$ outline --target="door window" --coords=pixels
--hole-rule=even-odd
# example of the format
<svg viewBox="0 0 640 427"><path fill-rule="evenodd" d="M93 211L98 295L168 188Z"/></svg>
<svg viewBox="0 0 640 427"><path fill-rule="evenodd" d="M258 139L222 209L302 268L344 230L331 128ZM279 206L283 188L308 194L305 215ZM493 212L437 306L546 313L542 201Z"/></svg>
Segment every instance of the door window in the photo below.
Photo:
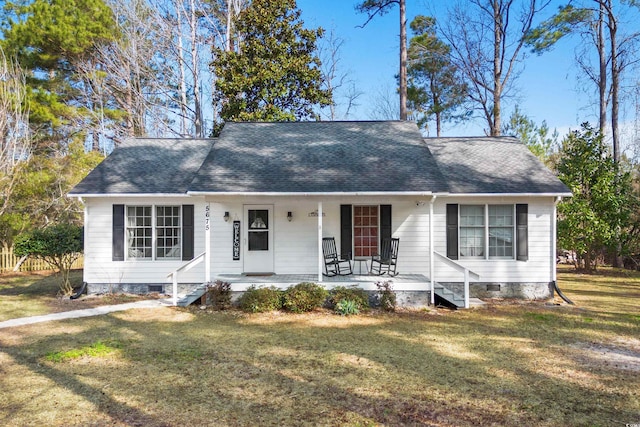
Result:
<svg viewBox="0 0 640 427"><path fill-rule="evenodd" d="M248 245L247 249L250 251L269 251L269 211L265 209L259 209L255 210L251 209L248 212L248 221L249 225L248 230Z"/></svg>

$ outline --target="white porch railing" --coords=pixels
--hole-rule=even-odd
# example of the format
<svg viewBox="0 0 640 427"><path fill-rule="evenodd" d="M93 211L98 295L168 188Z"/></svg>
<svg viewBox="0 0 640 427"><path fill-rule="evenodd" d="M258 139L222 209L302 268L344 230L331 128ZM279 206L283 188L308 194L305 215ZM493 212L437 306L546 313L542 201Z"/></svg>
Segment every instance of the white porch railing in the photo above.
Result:
<svg viewBox="0 0 640 427"><path fill-rule="evenodd" d="M178 273L182 271L187 271L203 261L205 257L206 252L203 252L178 268L167 275L167 278L171 277L173 286L172 293L172 302L174 306L177 306L178 282Z"/></svg>
<svg viewBox="0 0 640 427"><path fill-rule="evenodd" d="M464 302L465 308L469 309L469 279L471 278L474 280L479 280L480 276L466 267L455 261L450 259L444 255L436 251L432 251L437 257L456 270L462 272L464 276Z"/></svg>

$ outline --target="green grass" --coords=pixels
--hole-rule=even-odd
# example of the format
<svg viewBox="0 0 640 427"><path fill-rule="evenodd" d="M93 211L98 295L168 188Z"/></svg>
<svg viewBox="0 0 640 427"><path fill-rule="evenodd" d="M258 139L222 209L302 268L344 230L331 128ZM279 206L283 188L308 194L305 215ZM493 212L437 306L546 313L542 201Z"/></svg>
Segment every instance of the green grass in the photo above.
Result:
<svg viewBox="0 0 640 427"><path fill-rule="evenodd" d="M86 297L73 301L68 298L58 297L60 277L52 271L34 273L6 273L0 274L0 321L64 311L94 307L100 305L113 304L132 301L147 297L117 294L107 295L98 298ZM70 281L75 288L79 288L82 284L82 270L71 271Z"/></svg>
<svg viewBox="0 0 640 427"><path fill-rule="evenodd" d="M483 308L461 311L434 309L387 314L374 311L365 315L343 317L324 310L309 314L217 312L207 310L165 308L127 311L109 315L0 330L0 425L134 425L157 426L206 425L410 425L466 426L477 425L605 426L639 422L640 356L639 275L607 270L593 277L562 271L559 286L578 306L494 302ZM50 361L53 354L74 356ZM106 349L89 354L101 342Z"/></svg>

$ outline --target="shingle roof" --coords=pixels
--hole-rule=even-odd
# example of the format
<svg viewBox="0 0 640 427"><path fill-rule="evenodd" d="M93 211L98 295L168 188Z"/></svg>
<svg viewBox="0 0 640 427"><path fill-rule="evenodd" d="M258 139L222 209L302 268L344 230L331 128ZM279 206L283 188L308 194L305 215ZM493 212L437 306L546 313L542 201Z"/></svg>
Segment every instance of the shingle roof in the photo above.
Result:
<svg viewBox="0 0 640 427"><path fill-rule="evenodd" d="M212 140L200 139L133 139L124 143L117 148L82 181L69 193L72 195L99 194L186 194L189 185L194 176L211 147Z"/></svg>
<svg viewBox="0 0 640 427"><path fill-rule="evenodd" d="M446 191L447 186L424 142L416 125L408 122L391 121L387 122L297 122L275 123L227 123L190 187L190 191L219 193L232 192L283 192L287 193L354 192L415 192Z"/></svg>
<svg viewBox="0 0 640 427"><path fill-rule="evenodd" d="M534 156L526 146L513 137L459 137L457 138L425 138L427 144L448 184L450 193L484 193L488 194L499 193L524 193L569 194L570 190L546 167Z"/></svg>
<svg viewBox="0 0 640 427"><path fill-rule="evenodd" d="M394 193L417 192L480 194L568 194L569 190L517 140L509 137L489 138L423 138L414 123L395 121L365 122L227 123L218 139L138 139L129 141L119 147L71 191L69 195L127 194L248 193L326 193L387 192Z"/></svg>

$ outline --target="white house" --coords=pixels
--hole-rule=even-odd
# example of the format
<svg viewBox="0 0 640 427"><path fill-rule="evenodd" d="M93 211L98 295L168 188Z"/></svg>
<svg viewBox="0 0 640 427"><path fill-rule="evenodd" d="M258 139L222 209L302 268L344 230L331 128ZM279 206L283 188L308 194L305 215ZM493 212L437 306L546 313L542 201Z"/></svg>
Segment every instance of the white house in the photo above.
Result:
<svg viewBox="0 0 640 427"><path fill-rule="evenodd" d="M391 280L406 304L434 301L435 295L465 300L464 279L471 282L467 296L511 296L529 298L549 298L555 277L556 203L571 192L514 137L423 138L414 123L397 121L352 122L227 123L218 139L135 139L120 146L69 193L81 199L85 207L85 278L90 294L111 291L143 292L154 291L173 292L172 281L177 282L180 292L217 279L231 282L234 290L240 291L251 285L273 284L283 286L311 280L326 286L356 284L366 289L375 289L374 283L388 278L367 275L372 253L378 251L381 240L388 237L400 238L397 269L400 274ZM352 257L354 275L325 277L321 238L334 237L339 251Z"/></svg>

